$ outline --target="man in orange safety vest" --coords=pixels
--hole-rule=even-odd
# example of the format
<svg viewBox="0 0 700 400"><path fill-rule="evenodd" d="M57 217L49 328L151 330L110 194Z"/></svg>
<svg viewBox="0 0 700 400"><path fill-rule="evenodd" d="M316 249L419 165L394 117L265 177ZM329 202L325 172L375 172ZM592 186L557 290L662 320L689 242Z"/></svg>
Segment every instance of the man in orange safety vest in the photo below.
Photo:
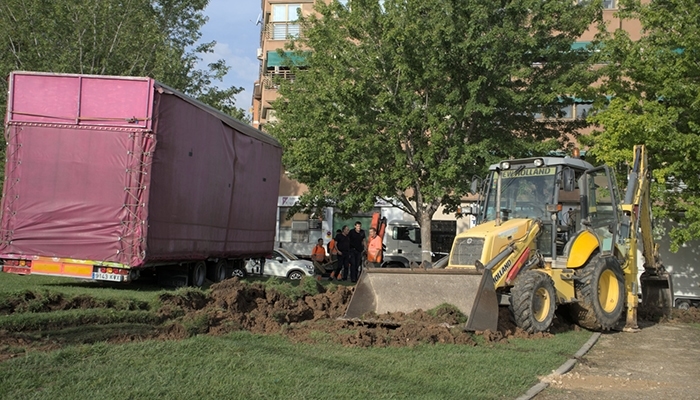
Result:
<svg viewBox="0 0 700 400"><path fill-rule="evenodd" d="M367 248L367 261L372 264L372 266L376 268L380 267L382 260L382 238L378 236L375 228L369 228L369 238Z"/></svg>

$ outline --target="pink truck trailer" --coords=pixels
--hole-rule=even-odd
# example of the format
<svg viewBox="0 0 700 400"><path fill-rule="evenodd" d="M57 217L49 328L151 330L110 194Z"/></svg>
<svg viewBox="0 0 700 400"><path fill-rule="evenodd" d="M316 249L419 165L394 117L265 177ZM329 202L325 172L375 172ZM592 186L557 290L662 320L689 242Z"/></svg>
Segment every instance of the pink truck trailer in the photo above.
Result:
<svg viewBox="0 0 700 400"><path fill-rule="evenodd" d="M12 72L9 77L9 90L5 129L6 159L0 226L0 261L4 272L61 276L106 281L128 282L136 279L146 271L186 280L189 285L201 286L207 277L216 282L244 269L244 259L268 256L273 252L282 149L274 138L150 78L20 72Z"/></svg>

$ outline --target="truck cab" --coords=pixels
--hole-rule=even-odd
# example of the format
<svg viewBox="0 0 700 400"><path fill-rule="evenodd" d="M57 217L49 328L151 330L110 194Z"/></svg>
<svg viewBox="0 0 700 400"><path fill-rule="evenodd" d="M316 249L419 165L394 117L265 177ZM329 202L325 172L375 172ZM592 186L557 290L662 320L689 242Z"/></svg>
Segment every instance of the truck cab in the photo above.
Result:
<svg viewBox="0 0 700 400"><path fill-rule="evenodd" d="M393 220L388 222L386 231L383 242L385 248L383 256L382 267L400 267L408 268L411 263L420 263L422 253L420 228L417 222L405 220Z"/></svg>

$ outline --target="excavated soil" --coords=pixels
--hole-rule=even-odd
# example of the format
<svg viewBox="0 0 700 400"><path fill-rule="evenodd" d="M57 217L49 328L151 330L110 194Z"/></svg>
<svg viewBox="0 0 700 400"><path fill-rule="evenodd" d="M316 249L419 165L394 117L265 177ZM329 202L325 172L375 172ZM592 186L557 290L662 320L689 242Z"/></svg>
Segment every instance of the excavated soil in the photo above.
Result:
<svg viewBox="0 0 700 400"><path fill-rule="evenodd" d="M263 334L281 334L296 342L314 343L329 342L356 347L412 346L422 343L441 343L475 345L474 334L462 330L464 316L457 309L447 306L436 310L431 314L421 309L407 314L400 312L366 316L364 320L341 320L352 294L352 287L338 286L328 292L319 284L316 289L321 293L293 300L273 290L268 290L261 284L246 284L234 278L213 286L209 297L184 299L180 297L162 298L164 305L161 312L180 312L184 310L185 316L170 326L170 333L180 332L184 336L190 331L182 326L193 320L207 321L199 332L218 335L238 330L243 330ZM579 328L556 319L550 333L529 334L516 327L507 309L501 309L497 331L475 332L490 342L504 341L511 337L526 338L539 338L548 337L555 333Z"/></svg>
<svg viewBox="0 0 700 400"><path fill-rule="evenodd" d="M562 332L581 329L557 317L548 333L529 334L516 327L507 308L500 308L498 330L470 333L463 331L464 316L455 308L446 305L430 312L420 310L410 313L392 313L368 316L365 321L341 319L353 292L353 287L331 285L329 290L318 282L302 281L302 286L312 284L314 295L299 295L294 299L260 283L247 283L234 278L211 286L209 294L199 290L169 292L161 295L161 306L150 321L122 325L117 329L106 326L94 336L79 335L69 330L76 327L55 326L40 328L33 331L21 330L0 330L0 360L17 356L28 350L53 350L67 345L97 341L126 342L151 339L162 340L176 340L199 334L221 335L244 330L259 334L273 334L282 335L295 342L314 343L334 343L351 347L413 346L420 344L446 343L476 346L475 334L484 338L478 342L499 342L514 338L541 339ZM102 307L126 310L144 310L147 305L138 303L106 303L82 296L66 299L59 295L37 300L36 295L28 292L25 296L0 306L0 316L16 313ZM700 310L692 309L688 312L677 312L673 321L688 322L700 322ZM86 330L84 323L79 327L82 331ZM54 332L46 334L50 327Z"/></svg>

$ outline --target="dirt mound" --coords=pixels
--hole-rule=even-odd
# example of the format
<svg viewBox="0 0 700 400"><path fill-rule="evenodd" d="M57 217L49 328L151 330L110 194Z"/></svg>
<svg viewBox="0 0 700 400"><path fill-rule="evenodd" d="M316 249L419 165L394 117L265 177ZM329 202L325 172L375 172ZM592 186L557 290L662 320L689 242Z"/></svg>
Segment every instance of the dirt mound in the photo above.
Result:
<svg viewBox="0 0 700 400"><path fill-rule="evenodd" d="M308 289L306 293L290 296L260 283L247 284L235 278L212 286L208 299L196 298L186 293L182 295L161 297L163 304L161 312L177 318L165 329L169 338L194 334L223 334L240 329L263 334L282 334L297 342L316 343L322 342L361 347L372 346L411 346L423 343L442 343L476 345L474 334L466 332L462 328L466 317L452 306L444 305L429 311L418 310L410 313L397 312L378 315L367 315L361 320L341 320L352 294L352 289L345 286L331 286L328 290L316 282L312 285L307 281L301 283ZM475 332L490 342L505 341L512 337L525 338L548 338L552 333L529 334L516 327L508 310L504 308L500 311L498 331ZM579 328L556 319L552 331L560 332Z"/></svg>
<svg viewBox="0 0 700 400"><path fill-rule="evenodd" d="M54 325L50 319L39 319L30 327L8 323L0 329L0 361L23 353L28 350L51 350L73 344L103 341L118 343L151 339L160 340L180 339L200 334L220 335L235 331L249 331L253 333L283 335L296 342L313 343L333 343L345 346L360 347L412 346L420 344L448 343L475 346L479 343L505 342L512 338L542 339L563 332L582 329L566 320L566 315L556 316L548 333L528 334L517 327L507 307L499 308L498 330L471 333L462 330L467 318L454 306L444 304L432 310L365 315L362 320L347 320L342 318L353 293L353 288L341 285L324 286L312 279L303 279L297 287L275 280L264 282L248 283L234 278L212 286L210 292L189 288L163 293L160 297L161 308L149 311L147 303L129 300L107 301L81 295L72 297L53 293L23 292L3 297L0 301L0 315L75 309L109 308L127 311L140 310L136 313L127 312L109 313L104 321L91 314L82 318L68 317L61 320L63 325ZM700 309L693 308L687 311L674 310L671 321L662 318L662 322L700 323ZM657 319L657 315L649 314L648 318Z"/></svg>
<svg viewBox="0 0 700 400"><path fill-rule="evenodd" d="M685 323L693 323L700 324L700 308L691 307L690 309L686 310L673 309L671 315L672 321L676 322Z"/></svg>

